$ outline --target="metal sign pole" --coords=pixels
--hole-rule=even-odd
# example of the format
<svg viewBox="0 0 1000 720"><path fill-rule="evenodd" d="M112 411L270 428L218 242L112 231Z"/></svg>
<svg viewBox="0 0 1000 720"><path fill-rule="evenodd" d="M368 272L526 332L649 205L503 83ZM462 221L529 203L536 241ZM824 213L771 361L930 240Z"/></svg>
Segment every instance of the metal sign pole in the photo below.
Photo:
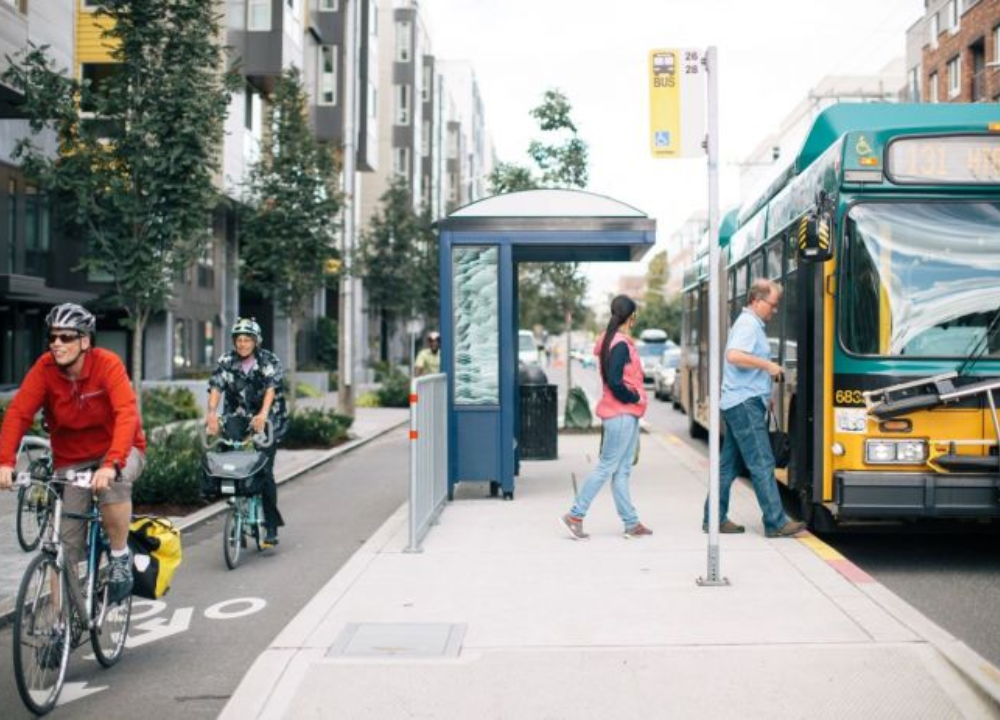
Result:
<svg viewBox="0 0 1000 720"><path fill-rule="evenodd" d="M709 206L709 335L708 339L709 369L709 524L707 570L706 576L697 580L700 586L718 586L729 585L728 579L720 576L719 527L719 491L720 431L719 400L721 387L720 366L720 250L718 242L720 218L719 204L718 157L718 70L717 47L709 46L705 57L708 99L707 107L708 127L706 147L708 156Z"/></svg>
<svg viewBox="0 0 1000 720"><path fill-rule="evenodd" d="M353 254L355 250L357 118L357 59L359 0L348 0L345 5L345 68L344 151L343 156L344 192L342 256L347 268L341 274L339 286L340 303L338 317L339 346L338 369L338 409L342 414L353 415L355 408L355 357L360 350L355 344L356 324L358 316L356 281L353 275Z"/></svg>

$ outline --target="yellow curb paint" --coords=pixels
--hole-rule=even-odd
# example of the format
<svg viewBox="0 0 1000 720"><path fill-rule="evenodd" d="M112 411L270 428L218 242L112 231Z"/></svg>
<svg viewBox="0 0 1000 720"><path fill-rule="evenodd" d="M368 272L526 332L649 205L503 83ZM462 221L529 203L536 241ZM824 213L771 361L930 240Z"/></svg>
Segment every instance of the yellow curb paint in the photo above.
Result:
<svg viewBox="0 0 1000 720"><path fill-rule="evenodd" d="M846 559L839 552L815 536L810 533L796 539L811 550L819 557L824 560L837 560Z"/></svg>

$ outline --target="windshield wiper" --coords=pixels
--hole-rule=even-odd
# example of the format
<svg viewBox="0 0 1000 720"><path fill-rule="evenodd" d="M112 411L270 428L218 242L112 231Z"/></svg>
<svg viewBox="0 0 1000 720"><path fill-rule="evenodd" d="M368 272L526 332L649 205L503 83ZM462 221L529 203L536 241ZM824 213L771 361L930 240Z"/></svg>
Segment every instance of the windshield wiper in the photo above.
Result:
<svg viewBox="0 0 1000 720"><path fill-rule="evenodd" d="M957 372L959 376L964 375L966 371L975 365L981 358L989 348L989 342L1000 323L1000 305L995 309L985 332L959 368Z"/></svg>

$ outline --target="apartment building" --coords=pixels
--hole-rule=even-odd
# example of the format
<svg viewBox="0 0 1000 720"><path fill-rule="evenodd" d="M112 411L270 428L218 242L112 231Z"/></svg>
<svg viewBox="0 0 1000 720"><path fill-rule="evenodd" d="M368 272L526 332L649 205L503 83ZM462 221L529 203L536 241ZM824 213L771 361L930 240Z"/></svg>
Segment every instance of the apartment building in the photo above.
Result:
<svg viewBox="0 0 1000 720"><path fill-rule="evenodd" d="M1000 0L925 0L925 15L907 30L907 82L906 97L911 101L936 102L1000 102Z"/></svg>

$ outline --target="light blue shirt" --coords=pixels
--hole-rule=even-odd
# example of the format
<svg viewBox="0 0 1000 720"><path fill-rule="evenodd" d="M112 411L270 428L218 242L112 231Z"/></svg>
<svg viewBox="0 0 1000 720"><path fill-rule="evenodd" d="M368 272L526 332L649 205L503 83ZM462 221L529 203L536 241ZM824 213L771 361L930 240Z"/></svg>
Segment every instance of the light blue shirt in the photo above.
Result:
<svg viewBox="0 0 1000 720"><path fill-rule="evenodd" d="M767 371L755 368L744 368L736 366L724 358L720 405L721 410L727 410L740 404L753 397L762 397L766 405L771 393L772 381ZM729 331L726 352L732 349L742 351L766 360L770 360L770 348L766 334L764 322L749 308L744 308Z"/></svg>

